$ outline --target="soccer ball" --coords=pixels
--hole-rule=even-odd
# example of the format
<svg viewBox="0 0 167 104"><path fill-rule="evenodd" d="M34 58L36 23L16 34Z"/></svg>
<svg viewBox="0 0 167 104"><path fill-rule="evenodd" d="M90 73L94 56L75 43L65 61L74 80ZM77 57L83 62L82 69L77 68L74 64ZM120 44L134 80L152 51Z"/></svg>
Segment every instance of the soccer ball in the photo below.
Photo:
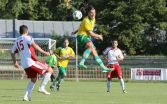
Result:
<svg viewBox="0 0 167 104"><path fill-rule="evenodd" d="M82 12L78 10L77 10L73 12L73 19L78 20L82 18Z"/></svg>

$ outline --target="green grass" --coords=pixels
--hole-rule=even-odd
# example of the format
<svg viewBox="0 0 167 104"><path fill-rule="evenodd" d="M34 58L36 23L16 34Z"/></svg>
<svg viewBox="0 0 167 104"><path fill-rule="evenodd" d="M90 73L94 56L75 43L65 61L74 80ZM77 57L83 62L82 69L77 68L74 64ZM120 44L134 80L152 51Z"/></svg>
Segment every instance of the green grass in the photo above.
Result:
<svg viewBox="0 0 167 104"><path fill-rule="evenodd" d="M55 91L56 92L51 92L51 95L49 96L37 92L40 80L36 85L35 88L32 93L31 98L32 96L32 101L28 102L26 102L22 101L23 96L25 91L26 84L28 83L28 80L0 80L0 104L166 104L167 102L167 84L165 83L129 83L131 82L126 83L127 90L128 92L127 94L123 94L120 88L119 83L120 82L113 82L112 85L111 93L109 94L106 93L106 84L104 81L98 82L100 81L82 81L78 82L72 81L64 81L59 92ZM49 86L47 86L48 91L49 90ZM50 86L50 81L49 84Z"/></svg>

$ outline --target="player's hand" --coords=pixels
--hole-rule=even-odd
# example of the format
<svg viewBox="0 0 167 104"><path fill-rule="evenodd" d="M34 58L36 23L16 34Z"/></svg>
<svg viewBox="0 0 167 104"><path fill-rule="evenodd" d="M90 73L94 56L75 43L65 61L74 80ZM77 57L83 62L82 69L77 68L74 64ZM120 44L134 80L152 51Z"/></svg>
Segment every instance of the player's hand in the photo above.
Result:
<svg viewBox="0 0 167 104"><path fill-rule="evenodd" d="M63 60L65 58L63 57L56 57L60 60Z"/></svg>
<svg viewBox="0 0 167 104"><path fill-rule="evenodd" d="M70 56L67 54L63 56L63 59L68 59Z"/></svg>
<svg viewBox="0 0 167 104"><path fill-rule="evenodd" d="M19 68L20 68L20 66L18 62L16 61L14 65L14 67Z"/></svg>
<svg viewBox="0 0 167 104"><path fill-rule="evenodd" d="M102 35L98 35L98 39L103 40L103 36Z"/></svg>
<svg viewBox="0 0 167 104"><path fill-rule="evenodd" d="M50 52L45 52L44 54L48 56L50 55Z"/></svg>
<svg viewBox="0 0 167 104"><path fill-rule="evenodd" d="M122 61L124 59L120 57L121 56L116 56L117 61Z"/></svg>

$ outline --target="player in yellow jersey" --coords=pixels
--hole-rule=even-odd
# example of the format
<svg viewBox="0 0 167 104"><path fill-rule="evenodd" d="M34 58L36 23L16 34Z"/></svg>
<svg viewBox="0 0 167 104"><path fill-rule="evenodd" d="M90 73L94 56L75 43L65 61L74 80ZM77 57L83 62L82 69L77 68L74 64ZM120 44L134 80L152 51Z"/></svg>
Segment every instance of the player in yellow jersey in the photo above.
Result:
<svg viewBox="0 0 167 104"><path fill-rule="evenodd" d="M91 42L91 37L93 37L97 39L103 40L103 39L102 35L97 34L93 32L94 27L95 23L96 10L95 9L92 5L89 5L87 9L87 15L82 21L80 25L79 29L72 33L72 34L76 34L77 32L78 36L77 34L77 38L79 45L80 45L85 47L85 51L84 52L81 60L79 64L79 67L82 68L87 68L87 66L83 64L89 56L91 52L94 57L95 61L99 64L102 69L103 72L107 72L112 70L111 68L107 68L106 65L105 67L102 61L98 55L98 54L94 45L92 41Z"/></svg>
<svg viewBox="0 0 167 104"><path fill-rule="evenodd" d="M67 45L69 45L69 41L70 40L66 39L64 41L63 47L59 47L55 50L56 52L56 56L58 60L58 67L59 71L58 76L56 79L56 81L55 79L50 87L51 91L52 89L53 91L56 84L56 89L59 90L60 85L61 81L65 76L66 78L67 72L67 68L70 57L71 58L75 57L75 54L72 48Z"/></svg>

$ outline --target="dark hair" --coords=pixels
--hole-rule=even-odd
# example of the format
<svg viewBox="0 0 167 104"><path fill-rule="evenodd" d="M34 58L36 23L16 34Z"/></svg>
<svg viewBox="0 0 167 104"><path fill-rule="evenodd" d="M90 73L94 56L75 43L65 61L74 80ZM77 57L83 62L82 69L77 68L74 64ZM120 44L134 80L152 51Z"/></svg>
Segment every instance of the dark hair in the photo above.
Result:
<svg viewBox="0 0 167 104"><path fill-rule="evenodd" d="M69 39L68 38L64 38L64 42L65 40L69 41Z"/></svg>
<svg viewBox="0 0 167 104"><path fill-rule="evenodd" d="M21 25L20 28L19 32L21 33L19 34L23 34L27 32L28 31L28 27L25 25Z"/></svg>
<svg viewBox="0 0 167 104"><path fill-rule="evenodd" d="M88 5L86 11L87 15L91 10L95 9L93 5Z"/></svg>
<svg viewBox="0 0 167 104"><path fill-rule="evenodd" d="M113 41L117 41L118 43L118 39L116 38L114 38L110 40L110 43L113 43Z"/></svg>

